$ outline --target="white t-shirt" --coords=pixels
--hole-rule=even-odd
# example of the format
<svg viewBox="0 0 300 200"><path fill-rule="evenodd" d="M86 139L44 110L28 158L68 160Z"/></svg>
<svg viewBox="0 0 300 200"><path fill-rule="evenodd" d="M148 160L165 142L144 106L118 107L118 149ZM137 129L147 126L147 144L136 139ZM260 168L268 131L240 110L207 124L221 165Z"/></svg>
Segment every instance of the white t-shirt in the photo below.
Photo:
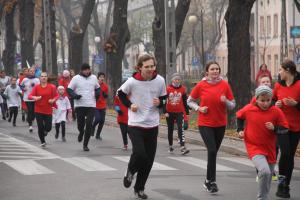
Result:
<svg viewBox="0 0 300 200"><path fill-rule="evenodd" d="M7 102L7 106L10 107L20 107L21 103L20 93L21 95L22 93L22 92L19 86L17 84L15 88L12 88L11 85L8 85L5 90L4 93L7 97L8 96Z"/></svg>
<svg viewBox="0 0 300 200"><path fill-rule="evenodd" d="M0 84L3 89L5 89L7 85L11 84L10 83L10 77L8 76L3 77L5 78L0 78Z"/></svg>
<svg viewBox="0 0 300 200"><path fill-rule="evenodd" d="M20 85L23 87L24 94L23 95L23 100L28 102L35 101L33 100L29 100L28 97L32 90L35 85L40 84L40 80L37 78L27 78L27 77L23 79Z"/></svg>
<svg viewBox="0 0 300 200"><path fill-rule="evenodd" d="M129 96L130 101L134 104L136 104L138 108L137 112L132 112L129 108L128 113L128 126L135 126L147 128L155 127L159 125L159 118L160 120L159 112L159 108L153 105L153 99L161 97L166 95L166 88L165 81L163 77L158 74L153 80L147 81L142 81L138 80L133 77L131 77L121 86L119 90L121 90Z"/></svg>
<svg viewBox="0 0 300 200"><path fill-rule="evenodd" d="M54 109L53 114L53 123L59 123L63 121L66 121L67 111L67 110L71 109L71 105L69 100L68 97L61 97L56 101L57 109Z"/></svg>
<svg viewBox="0 0 300 200"><path fill-rule="evenodd" d="M85 77L81 75L78 75L74 76L68 86L68 88L72 89L77 95L81 95L81 98L78 100L75 99L74 102L74 107L96 107L95 89L99 88L100 87L96 76L92 74L91 76Z"/></svg>

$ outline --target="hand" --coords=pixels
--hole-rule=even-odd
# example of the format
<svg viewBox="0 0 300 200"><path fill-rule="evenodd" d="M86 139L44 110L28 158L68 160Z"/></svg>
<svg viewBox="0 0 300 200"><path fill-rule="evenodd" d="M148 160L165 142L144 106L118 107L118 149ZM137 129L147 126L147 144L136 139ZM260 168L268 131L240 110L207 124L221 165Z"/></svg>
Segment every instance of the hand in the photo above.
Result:
<svg viewBox="0 0 300 200"><path fill-rule="evenodd" d="M198 111L199 109L199 113L200 112L204 114L206 114L208 111L208 107L206 106L202 106L204 107L199 107Z"/></svg>
<svg viewBox="0 0 300 200"><path fill-rule="evenodd" d="M159 98L153 98L153 105L155 106L159 106L160 102Z"/></svg>
<svg viewBox="0 0 300 200"><path fill-rule="evenodd" d="M224 102L225 103L227 99L223 94L220 98L221 102Z"/></svg>
<svg viewBox="0 0 300 200"><path fill-rule="evenodd" d="M118 115L123 115L123 112L120 110L116 112L118 112Z"/></svg>
<svg viewBox="0 0 300 200"><path fill-rule="evenodd" d="M132 112L137 112L138 108L138 106L134 104L131 104L130 108Z"/></svg>
<svg viewBox="0 0 300 200"><path fill-rule="evenodd" d="M296 106L298 102L293 99L294 98L288 97L290 98L285 98L282 100L285 105L290 106Z"/></svg>
<svg viewBox="0 0 300 200"><path fill-rule="evenodd" d="M283 101L280 100L276 101L275 106L279 108L283 107L282 106L282 102Z"/></svg>
<svg viewBox="0 0 300 200"><path fill-rule="evenodd" d="M165 117L169 117L169 113L165 113Z"/></svg>
<svg viewBox="0 0 300 200"><path fill-rule="evenodd" d="M244 131L239 131L238 133L238 137L241 139L245 138L244 137Z"/></svg>
<svg viewBox="0 0 300 200"><path fill-rule="evenodd" d="M49 99L48 103L49 101L49 104L53 104L55 101L55 99Z"/></svg>
<svg viewBox="0 0 300 200"><path fill-rule="evenodd" d="M76 95L75 94L74 99L78 100L83 96L79 95Z"/></svg>
<svg viewBox="0 0 300 200"><path fill-rule="evenodd" d="M40 96L34 96L32 97L34 101L38 101L42 99L42 97Z"/></svg>
<svg viewBox="0 0 300 200"><path fill-rule="evenodd" d="M273 132L274 129L274 125L270 122L266 122L265 125L268 130L272 130Z"/></svg>

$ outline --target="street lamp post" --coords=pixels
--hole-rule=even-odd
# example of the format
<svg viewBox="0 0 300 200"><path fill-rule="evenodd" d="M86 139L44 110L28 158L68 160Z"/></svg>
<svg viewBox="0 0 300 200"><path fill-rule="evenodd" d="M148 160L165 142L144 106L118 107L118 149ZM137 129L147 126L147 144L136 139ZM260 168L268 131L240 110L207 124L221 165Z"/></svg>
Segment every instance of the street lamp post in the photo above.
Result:
<svg viewBox="0 0 300 200"><path fill-rule="evenodd" d="M45 67L48 73L48 74L52 74L52 56L51 37L51 30L50 25L51 27L50 16L50 9L49 0L43 0L43 11L44 29L44 35L45 53Z"/></svg>
<svg viewBox="0 0 300 200"><path fill-rule="evenodd" d="M95 41L96 53L94 61L94 63L97 64L98 67L98 62L100 61L97 61L97 63L95 63L96 61L96 59L100 59L100 54L99 45L101 41L101 38L99 36L95 36L94 41ZM100 68L100 64L99 64L98 70L102 71L100 70L102 69L99 69Z"/></svg>

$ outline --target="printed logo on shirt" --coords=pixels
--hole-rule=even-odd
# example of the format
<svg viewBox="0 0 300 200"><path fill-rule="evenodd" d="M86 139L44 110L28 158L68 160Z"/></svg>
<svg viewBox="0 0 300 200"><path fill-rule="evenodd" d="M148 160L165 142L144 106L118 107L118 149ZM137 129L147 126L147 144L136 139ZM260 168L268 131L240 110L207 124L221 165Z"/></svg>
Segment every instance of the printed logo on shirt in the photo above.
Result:
<svg viewBox="0 0 300 200"><path fill-rule="evenodd" d="M169 99L168 99L170 104L172 105L176 105L180 104L180 102L182 94L180 92L174 91L176 92L171 92L169 95Z"/></svg>

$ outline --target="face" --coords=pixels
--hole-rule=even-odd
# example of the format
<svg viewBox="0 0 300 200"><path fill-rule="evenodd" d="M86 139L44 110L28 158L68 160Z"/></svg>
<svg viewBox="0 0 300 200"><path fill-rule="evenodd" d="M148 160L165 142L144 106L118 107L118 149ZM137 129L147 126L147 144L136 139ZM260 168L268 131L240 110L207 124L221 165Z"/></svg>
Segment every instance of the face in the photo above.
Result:
<svg viewBox="0 0 300 200"><path fill-rule="evenodd" d="M28 73L28 69L24 69L23 71L23 75L25 75L25 77Z"/></svg>
<svg viewBox="0 0 300 200"><path fill-rule="evenodd" d="M262 77L260 80L259 86L260 84L260 86L265 85L269 87L271 87L271 82L269 77Z"/></svg>
<svg viewBox="0 0 300 200"><path fill-rule="evenodd" d="M47 73L43 72L42 74L41 72L40 81L42 83L47 83L48 78Z"/></svg>
<svg viewBox="0 0 300 200"><path fill-rule="evenodd" d="M6 74L5 73L4 71L0 73L0 77L3 78L4 78Z"/></svg>
<svg viewBox="0 0 300 200"><path fill-rule="evenodd" d="M75 76L75 72L72 70L70 70L70 74L71 76Z"/></svg>
<svg viewBox="0 0 300 200"><path fill-rule="evenodd" d="M154 71L156 70L156 65L155 67L154 61L155 60L151 59L149 60L148 60L144 62L143 61L143 66L139 68L141 72L142 77L147 80L150 80L153 76Z"/></svg>
<svg viewBox="0 0 300 200"><path fill-rule="evenodd" d="M216 64L211 64L208 69L207 74L208 77L214 79L218 78L220 74L220 67Z"/></svg>
<svg viewBox="0 0 300 200"><path fill-rule="evenodd" d="M35 74L35 70L32 68L30 68L28 72L28 75L33 76Z"/></svg>
<svg viewBox="0 0 300 200"><path fill-rule="evenodd" d="M287 80L288 71L286 70L281 66L280 65L279 72L279 73L281 80Z"/></svg>
<svg viewBox="0 0 300 200"><path fill-rule="evenodd" d="M100 75L98 79L100 84L104 82L105 78L105 76L104 75Z"/></svg>
<svg viewBox="0 0 300 200"><path fill-rule="evenodd" d="M83 73L86 77L87 76L91 73L91 69L84 69L86 70L82 70L82 75Z"/></svg>
<svg viewBox="0 0 300 200"><path fill-rule="evenodd" d="M176 78L172 80L172 83L176 85L180 85L181 83L181 79L177 78Z"/></svg>
<svg viewBox="0 0 300 200"><path fill-rule="evenodd" d="M17 82L16 78L12 78L11 80L11 84L14 85L16 85L16 80Z"/></svg>
<svg viewBox="0 0 300 200"><path fill-rule="evenodd" d="M271 106L272 96L266 94L264 95L260 95L256 100L257 106L263 110L269 110L267 109Z"/></svg>
<svg viewBox="0 0 300 200"><path fill-rule="evenodd" d="M266 65L262 65L261 69L264 70L268 69L267 68L267 66Z"/></svg>
<svg viewBox="0 0 300 200"><path fill-rule="evenodd" d="M64 93L64 88L62 88L58 89L58 91L59 95L63 95Z"/></svg>

